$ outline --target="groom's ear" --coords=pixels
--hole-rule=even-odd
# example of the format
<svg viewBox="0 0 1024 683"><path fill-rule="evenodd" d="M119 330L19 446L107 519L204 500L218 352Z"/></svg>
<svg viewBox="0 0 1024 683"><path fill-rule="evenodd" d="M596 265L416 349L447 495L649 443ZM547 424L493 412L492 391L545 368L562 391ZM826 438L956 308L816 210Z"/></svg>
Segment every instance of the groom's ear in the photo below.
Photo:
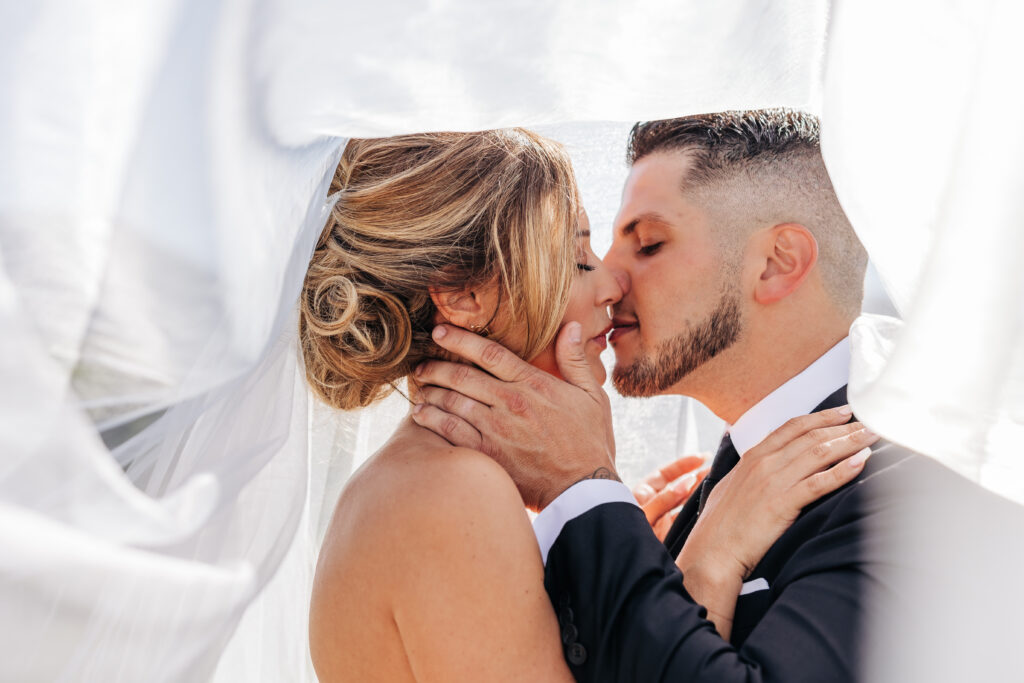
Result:
<svg viewBox="0 0 1024 683"><path fill-rule="evenodd" d="M762 305L772 304L786 298L798 289L808 276L817 262L818 254L818 245L813 235L805 226L795 223L786 223L776 225L766 231L758 241L758 257L762 267L754 292L755 300Z"/></svg>
<svg viewBox="0 0 1024 683"><path fill-rule="evenodd" d="M447 321L457 326L469 329L476 325L484 325L492 318L497 304L497 286L482 286L451 289L443 289L435 287L428 287L430 297L441 316Z"/></svg>

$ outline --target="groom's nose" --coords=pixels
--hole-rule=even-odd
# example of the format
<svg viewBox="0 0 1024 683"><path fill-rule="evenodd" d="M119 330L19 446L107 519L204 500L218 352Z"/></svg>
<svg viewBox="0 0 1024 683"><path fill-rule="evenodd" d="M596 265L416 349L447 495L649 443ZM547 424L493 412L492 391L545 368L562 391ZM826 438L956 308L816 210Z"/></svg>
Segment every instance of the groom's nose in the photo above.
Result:
<svg viewBox="0 0 1024 683"><path fill-rule="evenodd" d="M630 289L630 276L621 256L620 250L616 248L616 244L614 242L602 260L605 266L610 272L616 280L622 291L622 296L628 295Z"/></svg>
<svg viewBox="0 0 1024 683"><path fill-rule="evenodd" d="M630 289L630 279L628 273L620 269L611 269L611 273L617 282L621 291L620 299L628 294Z"/></svg>

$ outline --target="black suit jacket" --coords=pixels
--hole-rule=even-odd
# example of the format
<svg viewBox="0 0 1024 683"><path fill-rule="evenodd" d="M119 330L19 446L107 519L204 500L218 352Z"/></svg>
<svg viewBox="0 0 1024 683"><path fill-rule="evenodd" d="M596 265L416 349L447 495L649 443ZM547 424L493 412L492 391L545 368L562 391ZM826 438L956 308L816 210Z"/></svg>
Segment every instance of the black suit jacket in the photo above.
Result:
<svg viewBox="0 0 1024 683"><path fill-rule="evenodd" d="M917 591L915 564L934 564L935 552L956 552L960 541L978 541L969 528L956 530L961 510L991 510L983 517L999 516L1010 522L1010 538L1024 529L1020 508L976 486L931 459L885 442L879 444L857 480L811 505L769 550L747 580L764 579L769 588L738 597L731 641L723 640L685 589L671 553L655 538L640 508L620 502L601 505L567 523L548 555L544 582L560 619L566 658L579 681L676 681L689 683L743 681L814 682L862 680L864 626L869 611L873 622L887 620L886 610L904 609L898 599L878 598ZM683 511L669 543L677 550L682 546L696 504ZM970 550L982 563L995 561L1000 540L994 539ZM845 388L818 407L822 409L845 402ZM936 595L942 594L944 580L934 576ZM921 521L941 534L921 534ZM919 547L922 537L931 543L927 553Z"/></svg>

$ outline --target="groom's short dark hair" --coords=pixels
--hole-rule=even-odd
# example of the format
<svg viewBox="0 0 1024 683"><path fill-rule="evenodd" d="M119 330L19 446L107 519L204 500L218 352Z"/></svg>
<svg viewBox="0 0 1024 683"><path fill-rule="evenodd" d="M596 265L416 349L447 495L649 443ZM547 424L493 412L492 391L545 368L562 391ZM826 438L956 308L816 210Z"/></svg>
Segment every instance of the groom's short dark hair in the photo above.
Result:
<svg viewBox="0 0 1024 683"><path fill-rule="evenodd" d="M806 154L819 154L819 122L816 116L804 112L782 108L745 111L731 111L637 123L631 131L628 149L629 163L634 163L644 156L657 151L684 150L692 155L692 167L688 174L688 182L712 181L718 175L738 165L758 161L765 162L787 156Z"/></svg>
<svg viewBox="0 0 1024 683"><path fill-rule="evenodd" d="M684 152L689 160L680 190L709 210L723 245L739 247L747 236L736 226L753 225L756 221L799 222L809 229L818 241L820 270L825 287L841 309L855 316L860 310L867 256L839 203L820 154L820 129L817 117L802 111L780 108L744 111L729 111L638 123L631 130L628 145L628 160L632 165L649 154L664 152Z"/></svg>

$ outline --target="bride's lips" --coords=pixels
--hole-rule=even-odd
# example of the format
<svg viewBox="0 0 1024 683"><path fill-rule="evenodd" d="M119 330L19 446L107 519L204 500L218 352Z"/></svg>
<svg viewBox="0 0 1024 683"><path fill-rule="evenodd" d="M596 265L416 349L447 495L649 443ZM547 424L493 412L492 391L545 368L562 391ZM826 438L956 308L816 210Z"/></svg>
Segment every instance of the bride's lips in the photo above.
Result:
<svg viewBox="0 0 1024 683"><path fill-rule="evenodd" d="M612 330L612 325L610 325L597 335L590 339L599 346L603 351L607 346L607 337L608 333Z"/></svg>
<svg viewBox="0 0 1024 683"><path fill-rule="evenodd" d="M615 318L612 322L612 331L608 339L610 343L614 344L617 340L638 328L638 323L636 320L621 318Z"/></svg>

